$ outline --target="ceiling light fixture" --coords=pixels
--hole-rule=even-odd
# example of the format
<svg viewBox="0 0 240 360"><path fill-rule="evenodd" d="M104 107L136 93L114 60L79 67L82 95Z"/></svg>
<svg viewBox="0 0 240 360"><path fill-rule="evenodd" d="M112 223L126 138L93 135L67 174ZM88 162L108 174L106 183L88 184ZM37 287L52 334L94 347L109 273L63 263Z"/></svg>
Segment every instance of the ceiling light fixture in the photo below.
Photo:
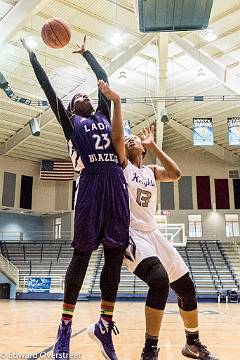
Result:
<svg viewBox="0 0 240 360"><path fill-rule="evenodd" d="M128 80L127 77L127 75L125 71L121 71L119 75L118 80L121 84L126 84Z"/></svg>
<svg viewBox="0 0 240 360"><path fill-rule="evenodd" d="M217 38L216 32L215 34L213 30L214 29L207 29L204 33L203 37L206 41L211 42L216 40Z"/></svg>
<svg viewBox="0 0 240 360"><path fill-rule="evenodd" d="M110 39L111 44L115 46L119 46L123 43L123 39L121 34L118 32L116 32Z"/></svg>

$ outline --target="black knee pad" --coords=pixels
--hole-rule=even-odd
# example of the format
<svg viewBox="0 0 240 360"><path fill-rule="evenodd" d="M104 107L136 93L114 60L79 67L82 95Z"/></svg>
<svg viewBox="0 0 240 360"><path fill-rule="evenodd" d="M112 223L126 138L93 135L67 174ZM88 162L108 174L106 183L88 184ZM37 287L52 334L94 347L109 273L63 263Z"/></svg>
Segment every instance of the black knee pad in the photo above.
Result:
<svg viewBox="0 0 240 360"><path fill-rule="evenodd" d="M139 264L134 272L134 274L148 284L149 289L146 302L146 306L159 310L164 310L167 301L169 290L169 281L167 273L160 261L158 257L151 257L146 259L145 259Z"/></svg>
<svg viewBox="0 0 240 360"><path fill-rule="evenodd" d="M180 308L181 309L185 311L192 311L197 309L196 293L195 290L194 284L188 273L187 273L179 279L174 282L170 284L171 287L177 295L178 297L178 304Z"/></svg>
<svg viewBox="0 0 240 360"><path fill-rule="evenodd" d="M120 275L123 258L124 248L104 248L105 262L101 273L100 282L100 287L102 296L102 300L111 302L115 302L116 300L119 282L120 282Z"/></svg>

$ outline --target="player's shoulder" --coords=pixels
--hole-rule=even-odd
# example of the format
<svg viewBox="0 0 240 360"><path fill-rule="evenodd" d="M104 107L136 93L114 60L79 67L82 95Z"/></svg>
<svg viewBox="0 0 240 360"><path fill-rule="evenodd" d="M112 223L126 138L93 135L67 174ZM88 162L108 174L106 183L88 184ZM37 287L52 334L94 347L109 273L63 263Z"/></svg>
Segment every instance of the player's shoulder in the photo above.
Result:
<svg viewBox="0 0 240 360"><path fill-rule="evenodd" d="M152 173L155 173L156 165L151 165L153 164L149 165L145 165L145 169L148 169L146 170Z"/></svg>
<svg viewBox="0 0 240 360"><path fill-rule="evenodd" d="M139 172L139 168L138 168L128 160L127 161L127 162L123 170L125 175L134 173Z"/></svg>
<svg viewBox="0 0 240 360"><path fill-rule="evenodd" d="M133 165L128 159L124 167L123 171L126 172L130 170L131 168L132 170Z"/></svg>

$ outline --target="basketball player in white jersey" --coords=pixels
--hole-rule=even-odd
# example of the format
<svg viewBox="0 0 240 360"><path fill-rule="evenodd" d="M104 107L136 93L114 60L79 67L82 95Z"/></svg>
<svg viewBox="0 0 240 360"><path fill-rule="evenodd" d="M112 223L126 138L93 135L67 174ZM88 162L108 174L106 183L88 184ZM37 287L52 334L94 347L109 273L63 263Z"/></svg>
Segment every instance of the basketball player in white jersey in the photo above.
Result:
<svg viewBox="0 0 240 360"><path fill-rule="evenodd" d="M156 180L167 182L177 181L181 175L178 165L158 147L154 140L154 126L142 130L141 138L131 135L124 140L123 122L119 120L112 132L112 142L118 154L119 161L124 169L124 173L128 186L130 205L130 229L131 241L125 253L125 264L131 272L147 283L149 287L145 308L146 326L146 336L145 345L141 355L141 360L157 360L159 352L158 345L158 338L169 289L169 284L178 296L178 303L186 334L186 343L182 351L183 355L190 358L204 360L217 360L199 340L198 314L195 290L194 285L189 275L189 271L183 260L175 248L165 239L157 228L155 217L157 198L157 189ZM143 160L146 150L151 151L161 163L162 167L155 165L143 166ZM105 84L101 89L107 97L109 85Z"/></svg>
<svg viewBox="0 0 240 360"><path fill-rule="evenodd" d="M145 312L146 320L146 336L145 345L141 356L142 360L158 359L158 338L169 289L169 284L178 296L178 303L186 334L186 344L182 350L183 355L194 359L211 360L217 360L199 340L198 314L195 290L194 285L189 275L189 271L183 260L175 248L162 235L158 229L155 216L157 200L157 187L156 180L167 182L177 181L181 175L177 164L158 147L154 140L154 127L142 129L141 138L133 135L125 138L125 152L123 149L123 159L124 174L128 184L130 203L130 228L131 242L126 252L125 263L128 269L149 285L149 290L146 302ZM152 152L162 164L162 167L155 165L144 166L142 161L147 149Z"/></svg>
<svg viewBox="0 0 240 360"><path fill-rule="evenodd" d="M140 360L154 360L158 359L159 350L157 346L160 328L170 286L177 295L180 314L184 323L186 336L186 344L182 350L184 356L195 359L208 360L217 360L199 340L198 314L195 290L194 285L189 275L189 271L183 260L171 243L166 240L158 229L155 216L157 200L157 187L156 180L167 182L177 181L181 175L177 164L158 147L154 140L154 127L142 129L141 138L133 135L125 138L125 151L122 147L124 174L128 184L130 203L130 228L131 242L125 254L125 264L129 270L149 285L149 291L147 297L145 310L146 322L146 337L145 344ZM143 166L143 160L146 149L152 152L161 163L162 167L155 165Z"/></svg>

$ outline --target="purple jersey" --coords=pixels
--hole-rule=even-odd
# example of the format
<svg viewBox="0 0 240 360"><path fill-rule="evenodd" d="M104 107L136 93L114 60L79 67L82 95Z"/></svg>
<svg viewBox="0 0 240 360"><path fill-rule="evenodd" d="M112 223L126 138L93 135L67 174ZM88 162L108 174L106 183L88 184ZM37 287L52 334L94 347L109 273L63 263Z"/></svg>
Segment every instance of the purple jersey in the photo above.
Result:
<svg viewBox="0 0 240 360"><path fill-rule="evenodd" d="M100 168L105 167L109 165L113 168L113 165L118 166L118 160L116 152L112 144L111 139L111 125L102 112L98 111L93 115L87 118L75 115L72 120L73 126L73 130L71 138L74 147L77 153L81 158L85 169L92 168Z"/></svg>
<svg viewBox="0 0 240 360"><path fill-rule="evenodd" d="M57 96L46 74L37 59L35 54L31 52L30 59L38 80L46 95L50 105L56 117L63 129L66 139L71 147L71 153L75 152L78 154L74 158L76 163L80 158L85 168L82 170L79 182L75 211L74 239L72 245L77 249L88 252L97 248L101 242L107 247L127 247L129 239L129 202L127 186L122 169L119 165L117 155L111 141L111 135L110 112L111 103L100 91L98 95L99 99L97 111L92 115L87 118L72 114L69 110L65 108L62 102ZM107 75L90 52L86 51L84 55L93 70L98 78L107 81Z"/></svg>

